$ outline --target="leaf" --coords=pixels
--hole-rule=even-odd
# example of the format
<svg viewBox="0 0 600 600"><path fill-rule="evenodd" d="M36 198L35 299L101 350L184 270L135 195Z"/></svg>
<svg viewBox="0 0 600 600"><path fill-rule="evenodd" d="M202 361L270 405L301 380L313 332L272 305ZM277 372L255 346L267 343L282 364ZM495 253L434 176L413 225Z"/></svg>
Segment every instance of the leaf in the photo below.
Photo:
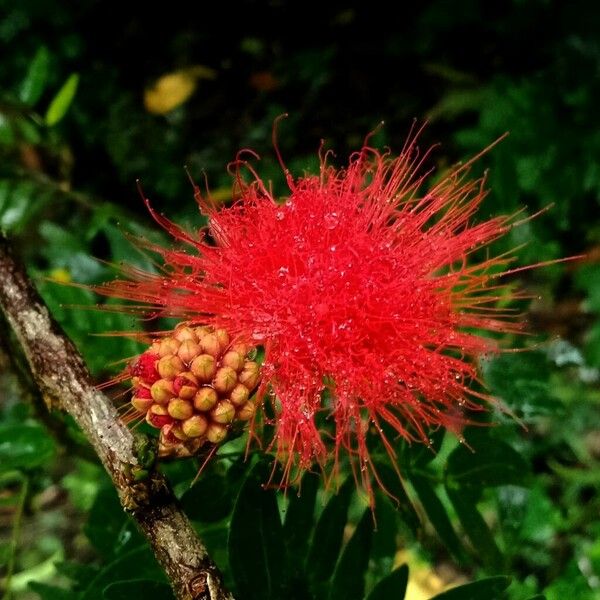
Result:
<svg viewBox="0 0 600 600"><path fill-rule="evenodd" d="M38 594L41 600L78 600L78 594L73 591L55 586L50 585L40 582L34 581L30 581L28 585L29 589Z"/></svg>
<svg viewBox="0 0 600 600"><path fill-rule="evenodd" d="M479 490L486 487L511 484L516 485L523 484L529 473L529 466L519 453L506 443L492 437L486 432L472 432L466 437L473 450L463 445L458 446L449 456L446 465L446 476L449 487L463 487L467 486Z"/></svg>
<svg viewBox="0 0 600 600"><path fill-rule="evenodd" d="M68 78L50 103L45 116L45 124L50 127L56 125L66 114L73 100L77 90L79 82L79 75L73 72Z"/></svg>
<svg viewBox="0 0 600 600"><path fill-rule="evenodd" d="M342 485L337 494L331 498L325 507L318 521L306 562L307 571L312 580L318 582L328 580L333 571L342 545L344 529L346 524L349 504L354 487L354 480L350 476Z"/></svg>
<svg viewBox="0 0 600 600"><path fill-rule="evenodd" d="M456 587L437 595L429 600L500 600L502 592L508 588L512 581L510 577L504 576L494 576L471 583Z"/></svg>
<svg viewBox="0 0 600 600"><path fill-rule="evenodd" d="M41 46L37 51L30 65L26 76L22 83L19 93L19 98L24 103L33 106L40 98L46 86L50 63L50 54L48 50L45 46Z"/></svg>
<svg viewBox="0 0 600 600"><path fill-rule="evenodd" d="M372 537L373 523L373 516L370 509L366 509L353 534L346 546L336 566L333 576L329 594L329 600L343 599L348 600L359 600L363 598L365 582L365 574L368 568Z"/></svg>
<svg viewBox="0 0 600 600"><path fill-rule="evenodd" d="M414 535L416 535L419 527L419 518L411 501L406 492L402 481L394 469L387 464L383 463L376 463L375 466L377 473L385 492L390 496L390 500L397 510L399 515L402 520L409 528Z"/></svg>
<svg viewBox="0 0 600 600"><path fill-rule="evenodd" d="M242 486L234 507L231 521L228 545L231 570L239 595L246 600L268 600L282 598L284 577L287 571L283 529L280 518L274 490L262 488L262 483L268 479L266 464L261 462L252 469Z"/></svg>
<svg viewBox="0 0 600 600"><path fill-rule="evenodd" d="M475 550L476 554L487 567L497 571L502 569L504 562L503 556L497 545L493 535L478 509L475 503L471 499L470 495L460 490L455 490L446 488L446 492L455 510L463 528Z"/></svg>
<svg viewBox="0 0 600 600"><path fill-rule="evenodd" d="M165 577L152 552L148 546L143 546L127 552L105 566L89 583L89 584L78 600L97 600L102 597L104 589L113 583L129 581L134 577L141 579L165 582Z"/></svg>
<svg viewBox="0 0 600 600"><path fill-rule="evenodd" d="M412 475L410 480L428 517L436 532L447 548L460 563L464 558L464 553L460 542L453 528L445 508L437 495L430 482L424 477L416 475Z"/></svg>
<svg viewBox="0 0 600 600"><path fill-rule="evenodd" d="M207 523L211 523L219 521L226 517L230 514L233 503L232 495L231 491L227 485L226 477L213 471L209 471L202 475L196 483L184 493L181 499L182 506L187 514L191 519Z"/></svg>
<svg viewBox="0 0 600 600"><path fill-rule="evenodd" d="M170 586L168 584L155 581L139 579L113 583L109 585L104 589L102 597L106 600L131 600L135 598L146 598L154 600L174 600L174 596Z"/></svg>
<svg viewBox="0 0 600 600"><path fill-rule="evenodd" d="M291 564L301 563L306 554L313 526L316 497L319 485L319 477L313 473L307 472L303 477L297 494L291 494L284 525L284 533Z"/></svg>
<svg viewBox="0 0 600 600"><path fill-rule="evenodd" d="M17 424L0 424L0 473L16 469L32 469L43 465L51 460L55 453L55 443L45 429L38 425L21 423Z"/></svg>
<svg viewBox="0 0 600 600"><path fill-rule="evenodd" d="M405 596L408 579L409 570L407 565L403 564L398 568L384 578L379 581L368 596L367 600L403 600Z"/></svg>
<svg viewBox="0 0 600 600"><path fill-rule="evenodd" d="M89 513L88 520L84 528L85 533L96 550L106 559L110 559L121 553L128 551L137 546L143 544L143 539L131 521L130 517L124 512L114 488L106 486L100 490Z"/></svg>

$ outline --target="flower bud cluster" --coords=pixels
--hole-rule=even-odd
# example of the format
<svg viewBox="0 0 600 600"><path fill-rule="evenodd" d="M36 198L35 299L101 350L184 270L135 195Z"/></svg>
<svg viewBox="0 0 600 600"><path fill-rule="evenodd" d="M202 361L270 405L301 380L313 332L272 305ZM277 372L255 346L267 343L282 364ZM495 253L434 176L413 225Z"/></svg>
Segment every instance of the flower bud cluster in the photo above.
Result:
<svg viewBox="0 0 600 600"><path fill-rule="evenodd" d="M154 341L149 349L142 353L130 368L133 391L131 405L151 426L160 429L160 454L183 456L192 454L206 443L218 444L224 441L233 423L251 420L256 410L255 398L251 397L259 382L260 370L258 363L249 359L250 347L239 343L232 343L226 330L207 327L191 327L184 324L177 327L172 334Z"/></svg>

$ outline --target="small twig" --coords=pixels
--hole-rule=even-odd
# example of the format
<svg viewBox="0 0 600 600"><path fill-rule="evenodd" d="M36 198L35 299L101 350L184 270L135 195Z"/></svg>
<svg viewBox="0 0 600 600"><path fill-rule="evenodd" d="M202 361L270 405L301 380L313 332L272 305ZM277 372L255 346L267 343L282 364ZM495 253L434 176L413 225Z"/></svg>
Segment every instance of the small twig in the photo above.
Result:
<svg viewBox="0 0 600 600"><path fill-rule="evenodd" d="M32 376L48 408L61 409L71 414L93 447L113 481L123 505L132 515L148 539L158 561L164 569L178 598L188 600L232 600L232 595L224 588L221 575L181 509L163 477L155 472L148 481L134 482L130 471L138 463L132 451L133 437L128 428L120 421L116 409L108 398L95 388L79 353L54 322L21 265L15 260L5 239L0 236L0 306L26 357Z"/></svg>

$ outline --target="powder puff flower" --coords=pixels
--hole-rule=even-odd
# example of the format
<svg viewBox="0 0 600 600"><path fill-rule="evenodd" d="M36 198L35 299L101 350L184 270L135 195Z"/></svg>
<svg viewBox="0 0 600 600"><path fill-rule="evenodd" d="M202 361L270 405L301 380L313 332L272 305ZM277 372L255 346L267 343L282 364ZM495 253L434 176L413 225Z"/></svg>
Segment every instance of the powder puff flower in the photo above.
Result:
<svg viewBox="0 0 600 600"><path fill-rule="evenodd" d="M144 244L162 257L163 266L158 275L125 268L125 277L97 288L100 293L141 303L152 315L177 317L190 324L226 329L236 342L264 347L259 394L264 396L263 420L274 425L273 450L284 463L285 479L317 462L330 475L342 458L351 464L367 488L374 469L369 456L370 437L377 433L393 458L396 437L427 442L431 428L444 427L458 434L468 420L468 409L481 410L492 399L469 386L477 377L476 358L495 349L495 343L483 333L518 332L522 325L511 311L498 307L498 301L518 297L499 278L513 259L505 254L471 263L471 256L507 232L514 218L502 216L476 223L475 215L486 194L483 180L468 180L469 163L458 167L430 186L423 165L428 153L420 155L412 137L397 157L366 146L351 156L345 169L329 166L327 154L321 154L320 173L294 178L286 171L289 192L283 200L276 198L245 160L236 161L234 201L229 207L217 207L197 193L197 200L210 221L205 231L187 232L150 209L153 216L180 245L170 249ZM245 167L252 175L252 182L245 182L240 172Z"/></svg>

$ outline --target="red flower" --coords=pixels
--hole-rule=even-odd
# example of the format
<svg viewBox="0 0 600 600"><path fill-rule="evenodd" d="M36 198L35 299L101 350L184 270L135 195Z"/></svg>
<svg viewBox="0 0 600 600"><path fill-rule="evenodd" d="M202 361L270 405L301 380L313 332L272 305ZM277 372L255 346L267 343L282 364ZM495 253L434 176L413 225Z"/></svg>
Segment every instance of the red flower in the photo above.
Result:
<svg viewBox="0 0 600 600"><path fill-rule="evenodd" d="M478 376L473 359L495 348L495 343L473 331L504 332L522 329L510 312L496 307L497 300L516 296L497 279L512 259L504 255L469 265L470 255L503 235L509 228L510 217L497 217L477 224L472 220L484 197L483 180L467 181L468 164L456 169L425 192L426 176L413 138L397 158L367 147L352 155L346 169L327 166L327 155L321 157L320 174L294 178L287 176L290 194L280 203L257 176L251 184L244 183L237 171L236 203L220 210L196 195L210 219L207 233L190 234L153 212L154 218L190 250L151 247L164 258L164 271L158 275L126 269L129 280L115 281L99 288L100 293L149 304L148 311L227 329L237 340L265 346L261 391L274 408L275 450L286 463L286 480L296 466L305 467L316 461L329 470L345 453L368 489L372 467L367 446L368 432L379 432L389 453L394 455L394 441L384 430L412 440L427 440L430 428L444 426L457 433L466 422L465 409L482 409L482 403L491 399L470 389L469 383Z"/></svg>

